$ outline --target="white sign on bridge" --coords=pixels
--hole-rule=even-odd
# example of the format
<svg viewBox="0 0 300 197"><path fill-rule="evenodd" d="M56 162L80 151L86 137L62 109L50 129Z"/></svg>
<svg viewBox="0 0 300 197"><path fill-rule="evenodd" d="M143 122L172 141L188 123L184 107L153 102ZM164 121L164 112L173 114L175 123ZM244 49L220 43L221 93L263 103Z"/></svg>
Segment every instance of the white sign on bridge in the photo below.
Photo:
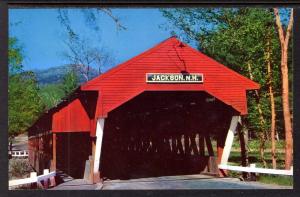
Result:
<svg viewBox="0 0 300 197"><path fill-rule="evenodd" d="M203 74L197 73L147 73L146 76L146 82L149 83L203 83Z"/></svg>

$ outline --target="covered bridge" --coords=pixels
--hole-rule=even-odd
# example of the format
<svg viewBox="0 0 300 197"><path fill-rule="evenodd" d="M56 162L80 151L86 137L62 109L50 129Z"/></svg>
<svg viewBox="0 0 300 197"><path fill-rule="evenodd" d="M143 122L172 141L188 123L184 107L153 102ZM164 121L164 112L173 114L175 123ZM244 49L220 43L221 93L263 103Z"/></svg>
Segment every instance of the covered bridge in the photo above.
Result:
<svg viewBox="0 0 300 197"><path fill-rule="evenodd" d="M171 37L139 55L113 68L100 76L93 79L82 85L65 100L56 107L43 114L40 118L29 130L29 157L31 163L38 172L45 168L60 169L75 177L82 178L85 170L90 169L90 177L95 183L104 177L112 179L132 178L169 175L192 174L204 172L216 172L216 163L227 162L229 154L228 146L230 150L230 142L225 145L226 138L232 138L233 132L236 128L240 115L247 115L247 104L246 91L260 88L258 84L237 73L175 38ZM217 156L214 155L211 139L217 139Z"/></svg>

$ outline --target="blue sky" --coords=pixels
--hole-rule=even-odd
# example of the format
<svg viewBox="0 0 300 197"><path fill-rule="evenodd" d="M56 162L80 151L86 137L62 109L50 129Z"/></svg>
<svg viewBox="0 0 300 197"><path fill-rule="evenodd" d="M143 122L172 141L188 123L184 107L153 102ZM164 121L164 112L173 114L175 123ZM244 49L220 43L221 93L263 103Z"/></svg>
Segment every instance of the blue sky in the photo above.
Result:
<svg viewBox="0 0 300 197"><path fill-rule="evenodd" d="M112 9L113 15L120 19L121 24L128 29L118 31L115 24L111 18L104 13L100 14L100 19L98 24L101 29L97 32L93 31L87 24L82 13L79 9L68 9L70 19L72 26L76 32L88 39L94 44L103 48L115 59L115 64L123 62L146 50L171 36L169 31L159 27L167 23L167 20L163 17L158 8L121 8L117 9ZM57 17L58 13L58 9L9 9L9 36L16 36L23 48L25 57L23 64L25 70L38 69L42 69L70 63L62 54L68 50L64 43L66 36L65 28L62 27ZM283 22L286 23L287 18L283 16ZM109 68L104 68L104 71Z"/></svg>
<svg viewBox="0 0 300 197"><path fill-rule="evenodd" d="M99 32L94 31L85 23L83 15L78 9L69 9L69 14L71 21L72 27L93 42L100 45L114 57L117 63L123 62L155 45L171 36L168 31L158 27L166 22L165 18L161 14L158 9L149 9L141 8L131 9L123 8L121 9L112 9L114 16L118 17L123 25L128 29L124 30L117 30L116 26L112 19L105 14L101 14L99 24L101 28ZM54 66L57 66L68 63L67 59L62 55L67 49L63 41L66 37L65 29L61 25L57 18L58 14L57 9L9 9L9 35L17 37L20 43L23 47L25 58L23 64L25 69L42 69ZM100 36L101 40L98 39Z"/></svg>

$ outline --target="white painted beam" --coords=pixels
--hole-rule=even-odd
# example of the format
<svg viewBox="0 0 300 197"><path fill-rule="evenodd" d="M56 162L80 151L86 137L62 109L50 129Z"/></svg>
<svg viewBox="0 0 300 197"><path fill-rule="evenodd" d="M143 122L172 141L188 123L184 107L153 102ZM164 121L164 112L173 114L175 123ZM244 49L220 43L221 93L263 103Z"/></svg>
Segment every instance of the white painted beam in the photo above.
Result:
<svg viewBox="0 0 300 197"><path fill-rule="evenodd" d="M227 165L227 164L231 149L234 138L234 134L236 130L238 123L240 120L240 116L233 116L231 121L229 130L228 131L226 139L225 144L222 155L220 164L223 165Z"/></svg>
<svg viewBox="0 0 300 197"><path fill-rule="evenodd" d="M101 155L102 143L103 138L104 126L105 119L101 118L97 120L96 133L96 141L95 154L93 170L94 174L99 172L100 159Z"/></svg>
<svg viewBox="0 0 300 197"><path fill-rule="evenodd" d="M31 172L29 178L13 180L9 181L9 187L12 187L20 185L33 183L42 181L42 180L44 181L52 177L54 177L56 176L56 172L55 171L51 172L49 172L49 169L45 169L43 175L37 176L37 173L35 172Z"/></svg>
<svg viewBox="0 0 300 197"><path fill-rule="evenodd" d="M228 170L237 171L253 173L262 173L269 174L286 175L293 175L293 168L292 168L289 170L270 169L262 168L257 168L254 166L247 167L237 166L224 165L220 164L218 167L219 169Z"/></svg>

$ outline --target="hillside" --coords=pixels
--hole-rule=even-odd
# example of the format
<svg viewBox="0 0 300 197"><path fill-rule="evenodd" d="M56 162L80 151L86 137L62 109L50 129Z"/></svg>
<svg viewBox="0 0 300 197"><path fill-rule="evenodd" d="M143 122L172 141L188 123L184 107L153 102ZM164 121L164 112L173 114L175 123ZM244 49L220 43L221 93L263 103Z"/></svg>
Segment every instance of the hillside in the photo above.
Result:
<svg viewBox="0 0 300 197"><path fill-rule="evenodd" d="M64 75L71 69L72 65L63 65L61 66L53 67L46 69L37 69L32 71L36 74L36 75L39 85L55 84L61 82L61 79L62 81ZM95 78L98 74L97 70L96 70L92 68L90 71L89 79ZM83 76L78 72L77 72L80 82L81 83L85 82L85 80Z"/></svg>

